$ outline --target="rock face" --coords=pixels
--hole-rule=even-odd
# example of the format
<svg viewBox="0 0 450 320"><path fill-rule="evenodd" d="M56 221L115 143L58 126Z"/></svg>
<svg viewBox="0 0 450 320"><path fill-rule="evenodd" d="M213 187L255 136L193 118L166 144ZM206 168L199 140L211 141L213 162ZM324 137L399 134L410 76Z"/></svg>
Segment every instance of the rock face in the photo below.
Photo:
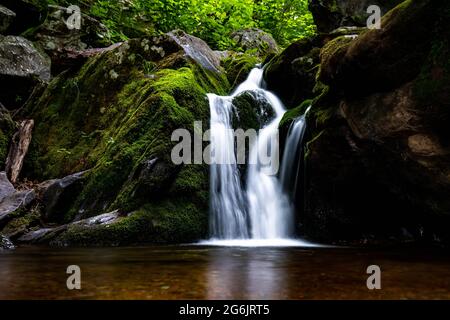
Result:
<svg viewBox="0 0 450 320"><path fill-rule="evenodd" d="M382 15L402 2L402 0L309 0L309 9L313 15L315 23L319 32L324 33L328 33L340 27L347 26L358 26L362 27L366 26L367 20L370 14L367 11L368 7L372 5L376 5L380 7Z"/></svg>
<svg viewBox="0 0 450 320"><path fill-rule="evenodd" d="M0 202L4 200L3 199L11 195L15 192L15 188L14 187L8 179L6 173L7 172L0 172Z"/></svg>
<svg viewBox="0 0 450 320"><path fill-rule="evenodd" d="M277 53L279 50L278 46L274 38L269 34L259 29L255 28L250 28L237 31L231 34L231 38L235 41L237 46L241 48L245 51L250 50L255 50L257 55L264 56L271 54Z"/></svg>
<svg viewBox="0 0 450 320"><path fill-rule="evenodd" d="M382 29L367 31L355 39L338 38L326 44L320 53L321 65L316 87L318 91L307 118L308 126L306 149L306 175L304 186L307 191L304 209L300 208L301 233L325 242L341 239L379 239L402 236L405 230L416 239L421 239L449 241L450 203L448 196L450 189L449 108L450 70L449 59L450 55L449 38L450 9L448 1L425 1L418 3L407 1L386 14L382 21Z"/></svg>
<svg viewBox="0 0 450 320"><path fill-rule="evenodd" d="M289 46L280 54L274 57L266 66L264 76L268 89L276 93L288 108L292 108L297 106L305 100L313 98L313 92L316 82L316 75L319 69L320 57L319 59L320 48L323 44L323 40L319 37L302 40L295 42Z"/></svg>
<svg viewBox="0 0 450 320"><path fill-rule="evenodd" d="M166 34L180 46L188 57L193 60L197 63L203 68L210 71L217 72L221 71L220 62L220 56L209 48L209 46L202 40L196 37L190 35L180 30L175 30ZM158 39L155 44L158 45Z"/></svg>
<svg viewBox="0 0 450 320"><path fill-rule="evenodd" d="M0 101L8 108L13 108L20 104L20 100L23 103L38 80L46 82L50 81L50 61L46 55L38 51L30 41L24 38L17 36L0 36L0 85L2 88L0 95Z"/></svg>
<svg viewBox="0 0 450 320"><path fill-rule="evenodd" d="M59 214L68 210L75 200L82 188L83 184L83 176L87 173L84 171L82 172L76 173L60 179L54 179L41 183L37 188L39 191L41 200L44 207L43 217L46 221L55 222L61 221L62 217Z"/></svg>
<svg viewBox="0 0 450 320"><path fill-rule="evenodd" d="M5 7L1 5L0 6L0 34L4 33L8 28L10 26L16 15L14 12Z"/></svg>
<svg viewBox="0 0 450 320"><path fill-rule="evenodd" d="M11 214L18 210L26 208L35 198L35 194L33 190L16 191L12 184L8 180L5 172L0 172L0 222L0 226L2 226L11 218Z"/></svg>

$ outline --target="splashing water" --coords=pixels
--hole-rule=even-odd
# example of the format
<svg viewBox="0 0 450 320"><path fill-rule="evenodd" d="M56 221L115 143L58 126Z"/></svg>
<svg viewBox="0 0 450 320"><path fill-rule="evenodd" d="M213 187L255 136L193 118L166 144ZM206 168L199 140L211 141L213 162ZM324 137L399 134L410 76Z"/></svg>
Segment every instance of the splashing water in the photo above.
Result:
<svg viewBox="0 0 450 320"><path fill-rule="evenodd" d="M208 94L211 113L211 210L210 227L212 239L222 239L224 245L230 242L242 244L242 239L251 239L252 244L293 244L294 242L278 241L282 239L288 239L292 238L294 231L293 207L289 198L277 176L279 165L278 125L285 112L282 102L272 93L262 88L263 76L263 69L255 68L250 73L247 79L229 96L218 96L214 94ZM241 181L239 169L235 162L236 156L234 136L232 129L232 121L235 110L232 99L244 91L251 91L259 102L268 102L273 110L274 118L260 130L256 140L250 147L245 188ZM262 162L260 156L266 154L272 161ZM281 168L282 172L287 172L292 168ZM303 240L296 245L308 245ZM215 244L213 240L203 244ZM291 147L297 149L293 142ZM293 167L293 163L288 166Z"/></svg>

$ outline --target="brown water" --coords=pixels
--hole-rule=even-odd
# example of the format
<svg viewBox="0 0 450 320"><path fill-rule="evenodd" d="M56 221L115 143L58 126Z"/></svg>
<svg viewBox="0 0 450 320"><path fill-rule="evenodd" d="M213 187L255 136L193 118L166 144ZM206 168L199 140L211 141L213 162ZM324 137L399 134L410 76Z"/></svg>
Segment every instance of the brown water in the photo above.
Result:
<svg viewBox="0 0 450 320"><path fill-rule="evenodd" d="M192 246L161 246L157 247L63 249L36 247L19 248L9 252L0 252L0 299L213 299L450 299L450 256L448 252L431 249L368 250L341 248L239 248ZM66 287L66 267L73 264L79 265L82 273L82 290L69 291ZM378 264L382 271L381 290L368 290L366 286L366 267L372 264Z"/></svg>

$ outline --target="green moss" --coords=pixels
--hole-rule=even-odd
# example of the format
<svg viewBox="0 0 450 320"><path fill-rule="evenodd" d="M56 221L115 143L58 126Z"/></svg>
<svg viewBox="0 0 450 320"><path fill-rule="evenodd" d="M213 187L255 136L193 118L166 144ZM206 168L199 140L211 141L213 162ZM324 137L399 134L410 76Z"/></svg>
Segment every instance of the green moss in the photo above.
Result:
<svg viewBox="0 0 450 320"><path fill-rule="evenodd" d="M38 206L29 211L27 210L18 210L13 213L10 217L12 218L5 226L2 230L2 233L9 237L13 238L25 233L26 231L35 226L39 225L40 217L40 212Z"/></svg>
<svg viewBox="0 0 450 320"><path fill-rule="evenodd" d="M207 227L207 216L204 210L200 209L194 204L190 203L189 199L182 198L178 198L150 204L146 205L129 216L121 218L118 221L108 225L89 226L77 225L72 225L68 227L69 228L50 243L54 245L64 246L68 245L73 246L84 246L127 245L141 243L173 243L194 241L205 236L205 231Z"/></svg>
<svg viewBox="0 0 450 320"><path fill-rule="evenodd" d="M325 64L329 63L332 58L339 55L338 54L339 52L343 52L347 47L350 42L353 41L351 37L344 36L340 36L328 42L322 49L320 53L321 63L322 65Z"/></svg>
<svg viewBox="0 0 450 320"><path fill-rule="evenodd" d="M312 100L308 99L308 100L303 101L298 107L288 110L284 115L279 124L279 128L285 128L289 126L292 122L293 121L304 114L308 107L310 107L312 103Z"/></svg>
<svg viewBox="0 0 450 320"><path fill-rule="evenodd" d="M261 62L256 55L240 54L235 54L223 60L222 64L226 72L226 75L230 84L232 88L234 88L245 80L249 73L257 64Z"/></svg>

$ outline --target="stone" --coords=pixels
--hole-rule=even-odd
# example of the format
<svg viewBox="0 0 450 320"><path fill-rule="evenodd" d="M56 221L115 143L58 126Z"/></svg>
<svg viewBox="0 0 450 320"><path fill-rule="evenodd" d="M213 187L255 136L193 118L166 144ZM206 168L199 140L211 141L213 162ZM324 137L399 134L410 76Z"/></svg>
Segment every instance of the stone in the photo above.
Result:
<svg viewBox="0 0 450 320"><path fill-rule="evenodd" d="M216 53L201 39L194 36L188 34L180 30L175 30L168 33L167 35L181 47L184 51L186 55L198 63L204 68L211 71L218 72L221 70L220 61L220 56Z"/></svg>
<svg viewBox="0 0 450 320"><path fill-rule="evenodd" d="M0 36L0 86L2 89L0 93L0 101L5 105L7 109L13 109L21 105L29 95L35 84L39 81L48 82L51 77L50 69L51 65L50 60L45 54L37 50L33 43L23 37L17 36Z"/></svg>
<svg viewBox="0 0 450 320"><path fill-rule="evenodd" d="M25 208L35 199L35 194L34 190L27 190L23 191L17 191L3 198L0 204L0 225L6 221L10 218L10 214L20 209Z"/></svg>
<svg viewBox="0 0 450 320"><path fill-rule="evenodd" d="M5 7L1 5L0 6L0 34L3 34L8 28L16 16L16 14L12 11Z"/></svg>
<svg viewBox="0 0 450 320"><path fill-rule="evenodd" d="M235 41L237 47L241 48L245 51L254 50L257 55L262 56L278 53L279 49L277 44L274 38L268 33L256 28L249 28L236 31L231 34L231 38Z"/></svg>
<svg viewBox="0 0 450 320"><path fill-rule="evenodd" d="M8 179L6 173L7 172L0 172L0 204L3 200L3 199L11 195L15 192L15 188L14 187Z"/></svg>
<svg viewBox="0 0 450 320"><path fill-rule="evenodd" d="M63 218L62 213L66 212L78 196L83 184L83 178L88 171L83 171L65 177L61 179L55 179L43 182L36 187L37 192L44 207L43 217L48 221L61 221Z"/></svg>

